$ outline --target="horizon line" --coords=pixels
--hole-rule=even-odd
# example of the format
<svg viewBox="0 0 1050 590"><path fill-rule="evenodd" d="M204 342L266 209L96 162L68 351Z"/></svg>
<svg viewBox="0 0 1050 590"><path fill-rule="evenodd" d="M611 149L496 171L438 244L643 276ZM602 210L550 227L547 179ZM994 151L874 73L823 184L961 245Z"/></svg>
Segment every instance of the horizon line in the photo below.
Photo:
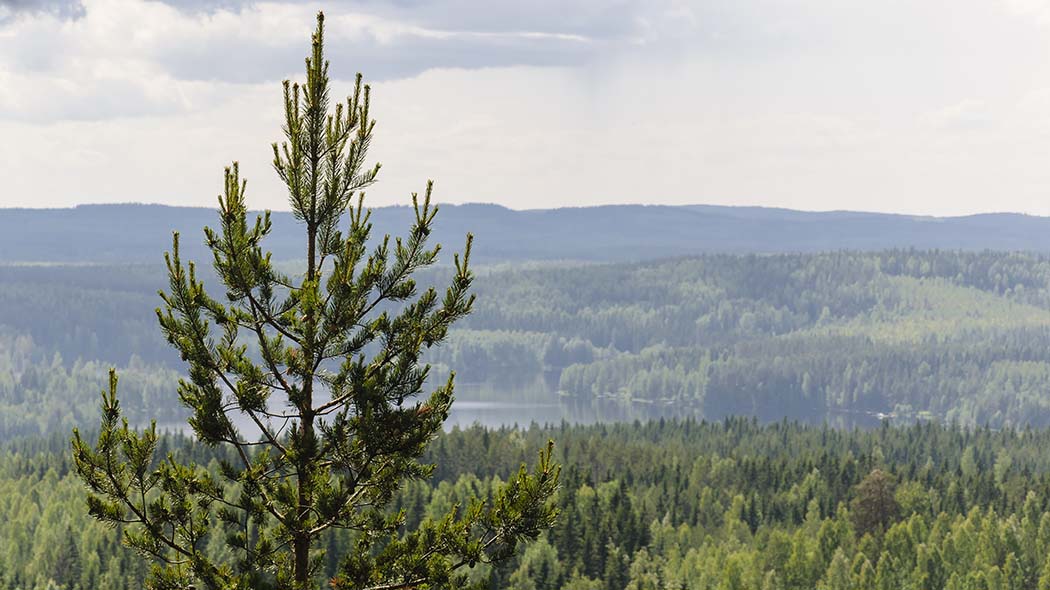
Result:
<svg viewBox="0 0 1050 590"><path fill-rule="evenodd" d="M694 208L700 207L716 209L755 209L814 214L845 214L893 216L913 218L948 219L997 215L1005 215L1040 218L1050 218L1050 216L1020 211L982 211L958 214L906 213L907 212L849 209L805 209L771 205L740 204L736 205L701 203L674 204L670 203L607 203L587 205L568 205L560 207L534 208L517 208L495 202L469 201L461 203L439 202L435 205L446 207L494 207L515 212L537 212L593 209L619 207ZM177 209L190 209L215 210L215 208L201 205L181 205L157 202L131 201L122 202L87 202L69 206L0 206L0 211L22 211L45 212L70 211L81 208L102 207L161 207ZM410 208L410 204L391 204L367 207L373 210L383 209ZM253 212L291 213L291 209L269 209L249 208Z"/></svg>

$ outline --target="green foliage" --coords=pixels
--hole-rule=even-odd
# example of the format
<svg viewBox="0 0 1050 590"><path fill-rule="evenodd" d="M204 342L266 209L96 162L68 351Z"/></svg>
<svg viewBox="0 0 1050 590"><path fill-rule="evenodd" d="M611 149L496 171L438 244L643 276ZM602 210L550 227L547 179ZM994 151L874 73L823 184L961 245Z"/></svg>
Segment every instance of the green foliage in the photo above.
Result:
<svg viewBox="0 0 1050 590"><path fill-rule="evenodd" d="M494 430L474 428L440 434L420 459L436 465L433 479L409 481L394 493L387 514L403 513L405 532L445 517L450 507L494 494L553 437L560 441L554 459L565 466L557 505L561 516L539 545L517 548L506 563L474 567L470 582L493 590L542 584L559 589L612 590L660 583L662 588L940 588L957 587L1036 588L1049 583L1047 561L1050 539L1050 431L962 429L929 424L851 431L784 423L761 426L751 420L733 419L715 423L690 421ZM141 587L148 568L119 544L120 532L88 519L81 507L81 485L61 439L10 442L0 455L0 589L45 589L52 578L57 587L108 590ZM926 501L901 504L901 513L876 536L855 530L853 509L866 477L878 468L897 480L896 498L922 490ZM236 450L160 436L157 451L213 468L236 458ZM351 551L357 543L351 531L333 530L323 537L324 546L339 555ZM81 563L79 581L56 575L66 556L70 531ZM205 551L216 556L228 551L221 539L212 539ZM339 574L339 562L320 564L326 576ZM1005 453L1013 458L998 476L994 467ZM960 467L971 460L976 469L967 475Z"/></svg>
<svg viewBox="0 0 1050 590"><path fill-rule="evenodd" d="M852 507L853 522L855 530L860 534L881 534L898 518L900 507L895 497L896 485L891 476L880 469L875 469L864 478L858 486Z"/></svg>
<svg viewBox="0 0 1050 590"><path fill-rule="evenodd" d="M458 382L509 397L517 390L557 389L576 403L606 398L712 418L751 413L766 421L790 418L845 425L874 422L878 413L996 426L1050 426L1050 258L1032 254L899 251L762 256L717 255L633 264L482 268L471 287L480 297L469 316L450 328L445 341L424 351L422 359L434 365L427 381L440 385L455 366ZM92 366L94 381L105 383L103 363L153 372L150 391L175 389L170 371L177 361L153 326L143 321L154 302L161 272L149 267L0 267L0 322L11 339L33 343L25 374L49 374L57 351L67 372L78 362ZM57 385L31 404L18 402L21 388L39 390L32 380L23 385L0 385L0 403L17 409L11 424L0 436L51 431L51 424L83 424L88 396ZM185 414L174 396L149 394L123 404L135 425L151 414L166 424ZM416 271L419 284L437 284L454 278L454 267L437 265ZM226 284L210 270L197 269L206 292L223 292ZM276 273L299 277L306 271L304 262L273 266ZM258 358L257 339L240 338L250 357ZM377 311L397 312L398 305L378 306Z"/></svg>
<svg viewBox="0 0 1050 590"><path fill-rule="evenodd" d="M472 311L469 235L462 257L454 254L452 282L441 296L435 288L418 289L414 274L436 262L441 247L427 245L437 210L432 204L430 182L422 199L413 196L415 218L405 239L371 241L370 217L360 191L374 182L380 167L364 165L375 122L369 118L370 92L358 76L352 98L329 109L327 62L323 54L323 17L319 14L304 85L284 83L285 143L273 146L275 170L287 188L293 213L306 231L305 273L295 278L274 265L263 243L272 226L267 212L249 222L243 181L236 163L226 170L224 191L219 200L220 228L203 230L225 301L211 297L193 262L182 262L177 232L166 260L169 282L156 313L164 336L188 365L188 378L179 381L178 397L191 414L189 423L200 442L232 451L211 466L159 453L155 424L138 433L122 415L115 372L103 397L101 428L93 447L74 430L74 469L90 489L88 505L91 516L122 527L124 543L154 561L147 587L174 590L193 584L212 589L316 588L323 577L332 588L463 588L468 582L467 568L508 559L520 542L535 538L552 525L557 511L549 502L557 490L559 469L547 444L532 473L524 467L486 498L471 498L406 530L404 514L387 508L404 482L428 477L435 467L420 458L447 418L453 397L452 375L421 401L429 371L422 352L444 341L451 325ZM349 531L352 548L338 560L324 541L334 531ZM235 416L250 419L252 431L237 427ZM339 572L324 571L334 558ZM339 228L345 217L350 223L345 235Z"/></svg>
<svg viewBox="0 0 1050 590"><path fill-rule="evenodd" d="M97 392L104 388L108 367L102 362L78 360L68 364L60 354L47 352L28 336L14 334L0 327L0 440L65 431L75 426L90 423L97 419L98 401ZM125 398L131 407L130 418L138 424L145 419L148 411L163 422L170 422L183 414L169 403L175 394L176 372L162 365L145 364L139 357L133 357L121 370L129 387Z"/></svg>
<svg viewBox="0 0 1050 590"><path fill-rule="evenodd" d="M494 273L479 280L480 305L465 323L483 343L494 328L549 336L545 348L535 347L534 358L544 359L544 375L556 375L560 391L579 399L608 398L664 405L713 419L734 415L757 415L761 420L796 419L846 424L881 413L997 426L1050 424L1050 369L1050 265L1045 258L1027 254L890 251L876 254L843 252L814 255L739 256L717 255L657 262ZM563 352L569 342L577 343L575 356Z"/></svg>

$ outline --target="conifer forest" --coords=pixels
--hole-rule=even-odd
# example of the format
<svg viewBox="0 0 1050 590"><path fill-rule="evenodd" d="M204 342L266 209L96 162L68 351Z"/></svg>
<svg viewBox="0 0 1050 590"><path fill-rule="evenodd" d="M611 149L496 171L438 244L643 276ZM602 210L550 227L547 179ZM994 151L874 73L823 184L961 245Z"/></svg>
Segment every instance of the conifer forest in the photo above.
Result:
<svg viewBox="0 0 1050 590"><path fill-rule="evenodd" d="M1050 186L1021 154L1046 140L1044 64L1029 64L1050 23L1039 2L1002 2L1011 19L960 1L949 19L862 13L901 45L872 49L871 34L825 2L712 2L532 3L333 2L331 8L287 1L0 0L0 136L0 250L0 590L1050 590L1050 218L1037 215ZM990 42L962 68L919 54L992 32ZM391 196L424 164L451 176L450 189L421 175L396 202ZM1000 94L942 104L977 78ZM216 200L190 200L204 169ZM1016 19L1039 23L1041 33L1005 33ZM861 79L827 74L845 57ZM818 93L795 96L807 78Z"/></svg>

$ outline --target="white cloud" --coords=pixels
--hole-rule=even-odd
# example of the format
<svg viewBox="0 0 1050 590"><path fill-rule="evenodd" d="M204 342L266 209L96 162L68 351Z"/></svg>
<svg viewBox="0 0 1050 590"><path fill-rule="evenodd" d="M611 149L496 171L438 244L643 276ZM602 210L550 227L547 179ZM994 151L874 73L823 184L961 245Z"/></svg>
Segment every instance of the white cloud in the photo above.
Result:
<svg viewBox="0 0 1050 590"><path fill-rule="evenodd" d="M379 121L373 156L384 163L382 178L369 197L374 205L401 202L433 177L441 201L496 201L520 208L622 202L761 204L814 209L868 209L928 213L957 213L1003 209L1050 213L1050 56L1050 39L1034 17L1046 3L1016 4L961 0L863 2L859 0L640 1L540 0L534 3L470 0L385 2L357 0L328 7L330 58L342 94L358 69L374 80L374 113ZM306 3L197 3L192 6L130 0L84 0L83 9L11 10L0 26L0 205L67 205L84 202L144 200L212 206L225 164L241 159L254 206L287 207L269 166L269 142L279 139L280 78L299 75L317 5Z"/></svg>
<svg viewBox="0 0 1050 590"><path fill-rule="evenodd" d="M929 124L939 130L950 130L963 131L972 130L995 124L996 120L996 113L992 112L984 101L973 99L964 99L958 102L936 110L927 114L925 118Z"/></svg>
<svg viewBox="0 0 1050 590"><path fill-rule="evenodd" d="M1001 0L1008 10L1019 16L1029 18L1034 18L1045 24L1050 24L1050 3L1046 0Z"/></svg>

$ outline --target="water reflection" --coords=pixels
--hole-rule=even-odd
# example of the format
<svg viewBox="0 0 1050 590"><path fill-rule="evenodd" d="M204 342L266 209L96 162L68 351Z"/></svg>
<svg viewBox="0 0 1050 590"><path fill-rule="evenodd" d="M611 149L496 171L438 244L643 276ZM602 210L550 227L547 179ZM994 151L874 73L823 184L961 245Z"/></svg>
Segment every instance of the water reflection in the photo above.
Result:
<svg viewBox="0 0 1050 590"><path fill-rule="evenodd" d="M491 428L561 423L586 424L643 421L665 418L704 418L699 404L679 403L648 403L611 399L581 399L561 395L541 379L533 383L515 387L508 387L490 383L459 383L456 387L456 398L444 428L448 430L457 427L463 428L476 424ZM882 422L881 418L870 413L841 411L805 417L800 421L815 425L826 424L838 428L874 428ZM234 423L244 434L251 436L260 432L246 416L233 415ZM158 424L158 429L188 433L189 429L185 422ZM721 416L707 416L708 419L721 419Z"/></svg>
<svg viewBox="0 0 1050 590"><path fill-rule="evenodd" d="M653 402L631 401L611 398L583 399L559 395L549 383L541 379L527 385L512 387L491 383L456 384L456 399L446 425L447 430L455 426L464 427L478 423L487 427L497 428L503 426L526 426L534 422L540 424L557 424L563 421L575 424L626 422L680 418L705 418L699 404L684 402ZM814 425L826 424L836 428L874 428L881 424L883 417L869 412L826 411L807 416L799 416L791 419ZM719 420L723 416L705 416L709 419ZM782 418L773 416L774 421Z"/></svg>
<svg viewBox="0 0 1050 590"><path fill-rule="evenodd" d="M665 405L637 404L615 400L579 399L560 395L541 380L534 383L518 387L508 388L489 383L457 384L455 401L446 424L446 429L470 426L477 423L490 428L506 426L526 426L532 423L543 424L557 424L563 422L575 424L591 424L599 422L618 422L677 416L683 417L694 413L687 409L670 407Z"/></svg>

